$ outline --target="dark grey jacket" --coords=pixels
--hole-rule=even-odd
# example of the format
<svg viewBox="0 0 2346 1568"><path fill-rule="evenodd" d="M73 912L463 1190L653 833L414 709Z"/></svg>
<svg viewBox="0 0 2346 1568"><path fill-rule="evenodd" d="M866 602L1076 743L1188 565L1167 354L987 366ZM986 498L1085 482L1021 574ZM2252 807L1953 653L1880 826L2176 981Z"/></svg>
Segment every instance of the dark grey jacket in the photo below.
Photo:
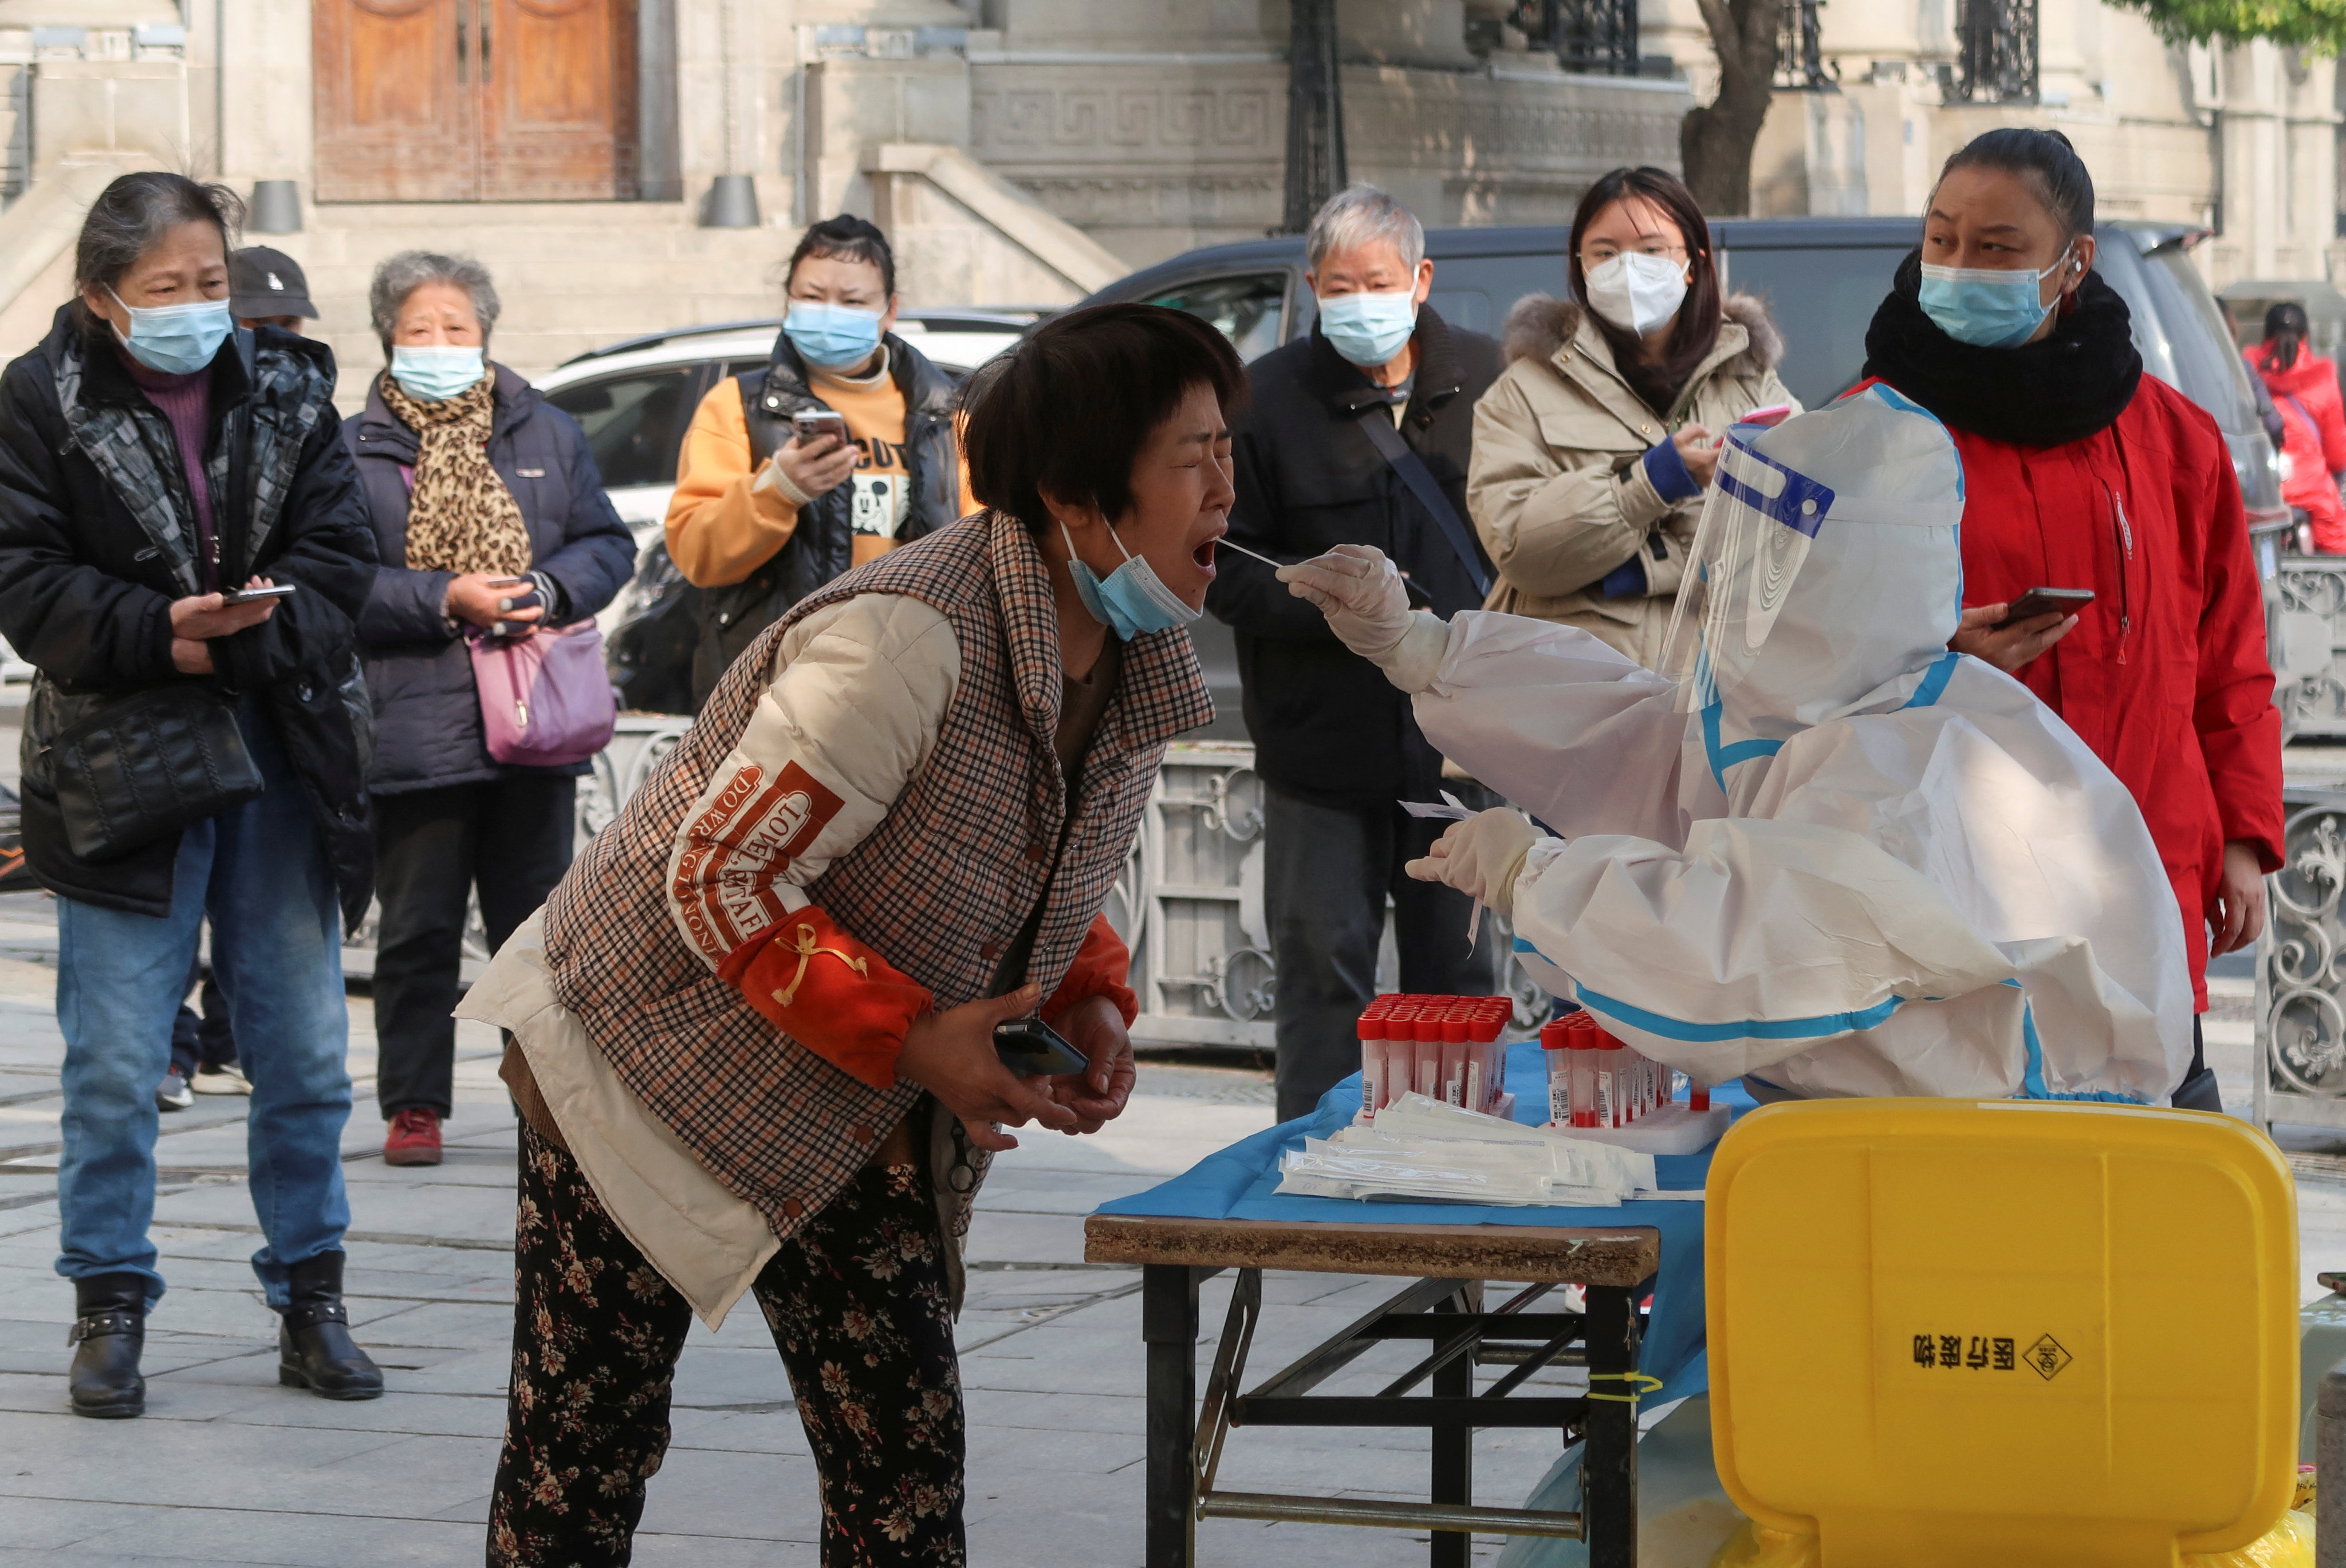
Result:
<svg viewBox="0 0 2346 1568"><path fill-rule="evenodd" d="M1474 583L1443 530L1388 465L1361 425L1363 409L1389 407L1367 377L1339 356L1315 323L1311 335L1259 358L1249 368L1251 402L1233 424L1234 504L1229 514L1229 539L1285 562L1306 559L1343 543L1372 545L1392 557L1444 618L1481 603ZM1266 781L1324 805L1354 805L1434 798L1442 759L1413 720L1410 698L1336 639L1321 613L1275 580L1272 569L1233 551L1218 556L1206 606L1235 629L1245 720L1256 748L1256 772ZM1484 335L1447 325L1429 305L1418 313L1416 378L1399 430L1464 523L1475 402L1499 374L1498 345Z"/></svg>
<svg viewBox="0 0 2346 1568"><path fill-rule="evenodd" d="M362 415L346 426L382 565L357 626L376 718L377 742L368 784L374 794L388 795L530 773L585 774L588 762L560 769L525 769L497 763L486 752L474 680L464 639L440 614L453 573L406 569L405 552L410 470L419 451L416 434L388 411L377 381ZM493 364L496 384L489 459L519 505L531 537L533 571L552 579L563 602L548 609L550 625L589 618L611 601L631 575L637 548L606 495L582 429L515 372Z"/></svg>

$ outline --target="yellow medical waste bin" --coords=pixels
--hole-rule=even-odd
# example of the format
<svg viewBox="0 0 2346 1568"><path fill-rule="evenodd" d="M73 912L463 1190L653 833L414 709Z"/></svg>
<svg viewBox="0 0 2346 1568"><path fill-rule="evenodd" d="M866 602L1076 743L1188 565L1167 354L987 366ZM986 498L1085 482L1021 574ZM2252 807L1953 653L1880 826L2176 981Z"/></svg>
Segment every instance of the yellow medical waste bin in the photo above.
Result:
<svg viewBox="0 0 2346 1568"><path fill-rule="evenodd" d="M2288 1505L2294 1461L2297 1310L2294 1188L2285 1162L2263 1135L2226 1116L2107 1104L1879 1099L1778 1104L1746 1115L1719 1145L1707 1187L1708 1332L1716 1461L1727 1492L1760 1522L1820 1536L1823 1568L2172 1568L2179 1552L2229 1551L2266 1532Z"/></svg>

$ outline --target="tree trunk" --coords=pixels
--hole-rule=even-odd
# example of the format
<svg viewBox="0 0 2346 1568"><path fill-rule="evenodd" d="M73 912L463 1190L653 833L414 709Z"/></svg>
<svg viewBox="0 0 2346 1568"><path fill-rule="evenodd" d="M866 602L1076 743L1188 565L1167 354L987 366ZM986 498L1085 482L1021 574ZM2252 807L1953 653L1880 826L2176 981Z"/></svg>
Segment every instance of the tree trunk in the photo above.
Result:
<svg viewBox="0 0 2346 1568"><path fill-rule="evenodd" d="M1751 156L1770 104L1786 0L1700 0L1700 6L1719 61L1722 75L1714 101L1688 111L1680 127L1681 157L1687 182L1708 217L1747 215L1750 210Z"/></svg>

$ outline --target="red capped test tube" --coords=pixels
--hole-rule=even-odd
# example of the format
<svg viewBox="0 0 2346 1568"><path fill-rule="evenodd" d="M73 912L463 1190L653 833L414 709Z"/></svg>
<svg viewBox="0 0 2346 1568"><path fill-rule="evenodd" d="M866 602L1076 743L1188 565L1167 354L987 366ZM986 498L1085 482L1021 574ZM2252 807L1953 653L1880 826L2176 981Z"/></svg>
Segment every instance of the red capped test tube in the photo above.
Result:
<svg viewBox="0 0 2346 1568"><path fill-rule="evenodd" d="M1565 1018L1544 1024L1539 1036L1546 1067L1551 1125L1573 1126L1572 1066L1577 1054L1572 1049L1576 1032Z"/></svg>
<svg viewBox="0 0 2346 1568"><path fill-rule="evenodd" d="M1441 1098L1441 1044L1443 1034L1443 1018L1437 999L1426 998L1420 1007L1413 1023L1414 1040L1412 1085L1418 1094L1435 1099Z"/></svg>

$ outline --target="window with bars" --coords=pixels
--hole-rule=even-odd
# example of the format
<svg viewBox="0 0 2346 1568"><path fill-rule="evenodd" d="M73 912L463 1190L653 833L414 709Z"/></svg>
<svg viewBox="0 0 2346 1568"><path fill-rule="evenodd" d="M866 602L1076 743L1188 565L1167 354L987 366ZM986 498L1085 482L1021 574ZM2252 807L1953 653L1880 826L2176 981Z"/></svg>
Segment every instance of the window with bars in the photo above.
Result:
<svg viewBox="0 0 2346 1568"><path fill-rule="evenodd" d="M2034 104L2038 98L2038 15L2036 0L1960 0L1957 23L1959 55L1953 82L1954 98L1968 103Z"/></svg>
<svg viewBox="0 0 2346 1568"><path fill-rule="evenodd" d="M1570 73L1633 76L1639 71L1637 0L1520 0L1511 19L1535 46L1553 50L1562 68Z"/></svg>
<svg viewBox="0 0 2346 1568"><path fill-rule="evenodd" d="M1782 15L1774 85L1778 91L1831 91L1837 88L1837 69L1829 69L1822 56L1819 11L1826 0L1787 0Z"/></svg>

